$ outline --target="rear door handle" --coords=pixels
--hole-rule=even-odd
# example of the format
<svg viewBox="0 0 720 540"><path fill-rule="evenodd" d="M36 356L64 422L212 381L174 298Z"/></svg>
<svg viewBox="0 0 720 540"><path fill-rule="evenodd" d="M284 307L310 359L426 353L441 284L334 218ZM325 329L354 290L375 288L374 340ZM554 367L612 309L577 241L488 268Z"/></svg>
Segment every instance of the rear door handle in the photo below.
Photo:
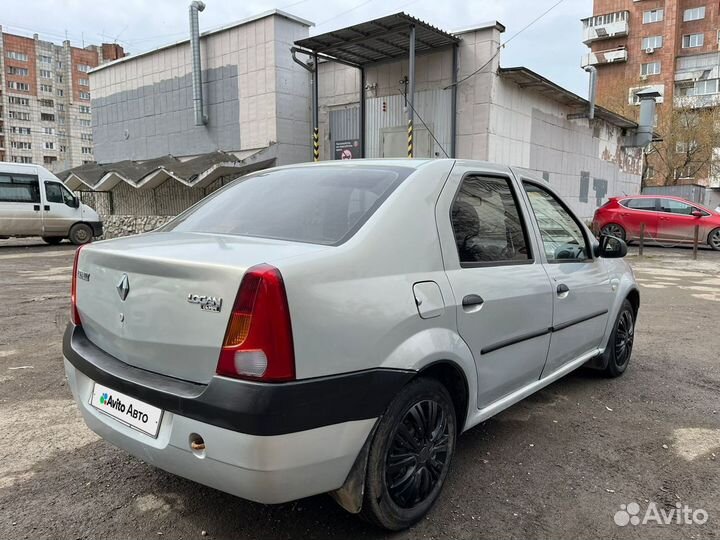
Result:
<svg viewBox="0 0 720 540"><path fill-rule="evenodd" d="M475 294L471 294L465 296L462 301L463 308L469 308L475 306L479 306L483 304L485 300L480 296Z"/></svg>
<svg viewBox="0 0 720 540"><path fill-rule="evenodd" d="M569 288L566 284L559 284L557 287L557 294L559 295L563 295L569 293L570 289Z"/></svg>

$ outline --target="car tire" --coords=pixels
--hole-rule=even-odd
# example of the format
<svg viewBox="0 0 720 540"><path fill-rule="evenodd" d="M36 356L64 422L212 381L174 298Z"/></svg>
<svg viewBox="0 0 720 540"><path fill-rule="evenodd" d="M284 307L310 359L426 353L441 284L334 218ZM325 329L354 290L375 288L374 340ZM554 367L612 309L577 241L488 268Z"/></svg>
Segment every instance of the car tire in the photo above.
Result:
<svg viewBox="0 0 720 540"><path fill-rule="evenodd" d="M626 238L626 233L625 229L621 226L615 223L610 223L606 225L601 229L601 235L608 235L616 237L625 240Z"/></svg>
<svg viewBox="0 0 720 540"><path fill-rule="evenodd" d="M456 412L451 398L445 386L433 379L419 377L404 387L389 406L379 423L369 450L363 507L360 515L364 519L380 527L395 531L406 529L424 517L437 500L447 476L454 450L457 433Z"/></svg>
<svg viewBox="0 0 720 540"><path fill-rule="evenodd" d="M90 226L83 223L79 223L72 226L69 233L69 238L71 242L75 245L82 245L91 242L93 237L93 232Z"/></svg>
<svg viewBox="0 0 720 540"><path fill-rule="evenodd" d="M41 237L44 242L50 245L56 245L60 243L63 239L62 237Z"/></svg>
<svg viewBox="0 0 720 540"><path fill-rule="evenodd" d="M618 377L624 373L629 363L633 348L636 313L631 303L625 299L617 316L608 345L609 349L608 362L604 372L606 376L613 378Z"/></svg>
<svg viewBox="0 0 720 540"><path fill-rule="evenodd" d="M713 250L720 251L720 228L715 228L708 236L708 244Z"/></svg>

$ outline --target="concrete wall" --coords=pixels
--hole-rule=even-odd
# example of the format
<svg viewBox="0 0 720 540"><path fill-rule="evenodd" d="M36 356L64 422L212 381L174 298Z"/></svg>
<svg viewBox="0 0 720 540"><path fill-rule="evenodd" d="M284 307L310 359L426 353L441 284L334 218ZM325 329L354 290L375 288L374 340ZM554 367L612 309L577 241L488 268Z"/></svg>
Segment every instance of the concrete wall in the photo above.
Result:
<svg viewBox="0 0 720 540"><path fill-rule="evenodd" d="M306 160L310 150L309 137L302 136L309 131L309 74L291 60L288 48L293 41L308 36L308 26L275 13L224 29L209 33L201 38L201 55L203 70L203 95L208 124L195 127L192 100L190 43L184 42L117 62L91 73L95 157L98 162L105 163L128 159L137 160L149 159L164 155L187 156L219 150L231 152L262 148L273 142L280 142L278 163L298 162L302 153Z"/></svg>

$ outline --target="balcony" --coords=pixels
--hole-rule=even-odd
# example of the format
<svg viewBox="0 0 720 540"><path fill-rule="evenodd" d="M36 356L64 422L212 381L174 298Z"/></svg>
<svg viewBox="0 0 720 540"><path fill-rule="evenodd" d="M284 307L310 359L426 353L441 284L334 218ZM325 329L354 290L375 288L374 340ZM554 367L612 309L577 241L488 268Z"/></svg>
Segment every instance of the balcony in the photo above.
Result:
<svg viewBox="0 0 720 540"><path fill-rule="evenodd" d="M628 53L626 48L616 48L612 49L592 52L583 56L582 65L583 68L591 65L596 66L613 63L626 62L628 58Z"/></svg>
<svg viewBox="0 0 720 540"><path fill-rule="evenodd" d="M696 109L716 107L720 104L720 94L711 94L707 95L685 96L678 96L674 98L674 107L680 109Z"/></svg>
<svg viewBox="0 0 720 540"><path fill-rule="evenodd" d="M622 11L609 14L590 17L582 20L583 24L583 42L587 45L597 41L619 37L627 36L629 32L629 11Z"/></svg>

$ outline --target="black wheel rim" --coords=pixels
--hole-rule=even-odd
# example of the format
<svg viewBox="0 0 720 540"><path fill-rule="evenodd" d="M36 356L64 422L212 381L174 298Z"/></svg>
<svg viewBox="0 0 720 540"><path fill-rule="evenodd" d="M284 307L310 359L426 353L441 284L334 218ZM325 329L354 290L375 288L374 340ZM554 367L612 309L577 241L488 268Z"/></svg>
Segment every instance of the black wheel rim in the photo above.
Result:
<svg viewBox="0 0 720 540"><path fill-rule="evenodd" d="M618 367L622 368L626 366L630 358L632 350L634 338L634 321L632 311L626 310L621 313L618 323L615 340L615 362Z"/></svg>
<svg viewBox="0 0 720 540"><path fill-rule="evenodd" d="M447 413L442 405L435 401L425 400L415 404L408 410L395 430L386 458L385 471L385 481L388 492L394 503L403 508L412 508L426 500L441 480L448 465L450 449L450 434Z"/></svg>
<svg viewBox="0 0 720 540"><path fill-rule="evenodd" d="M607 235L613 236L622 239L624 235L622 230L619 226L614 224L611 224L604 227L602 232Z"/></svg>

